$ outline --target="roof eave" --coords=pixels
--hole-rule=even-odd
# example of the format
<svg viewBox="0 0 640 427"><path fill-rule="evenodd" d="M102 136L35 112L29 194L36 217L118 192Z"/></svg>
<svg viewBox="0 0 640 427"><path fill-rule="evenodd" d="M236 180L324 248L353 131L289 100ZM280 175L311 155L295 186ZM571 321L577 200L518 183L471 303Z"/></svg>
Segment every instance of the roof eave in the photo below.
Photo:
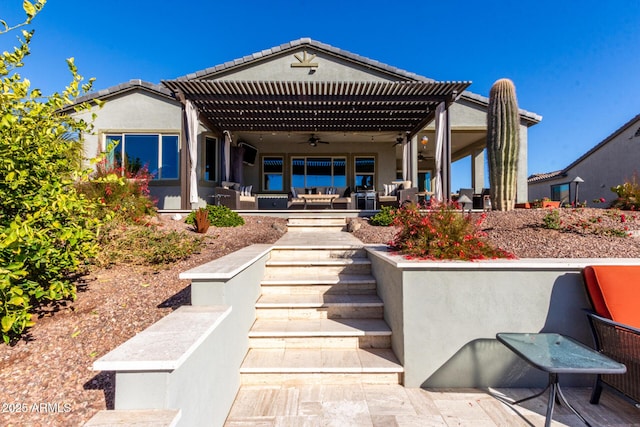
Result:
<svg viewBox="0 0 640 427"><path fill-rule="evenodd" d="M488 107L489 102L489 98L469 91L464 91L461 97L467 101L475 103L484 107ZM521 120L525 121L525 124L529 127L539 123L543 117L535 113L519 108L519 113Z"/></svg>

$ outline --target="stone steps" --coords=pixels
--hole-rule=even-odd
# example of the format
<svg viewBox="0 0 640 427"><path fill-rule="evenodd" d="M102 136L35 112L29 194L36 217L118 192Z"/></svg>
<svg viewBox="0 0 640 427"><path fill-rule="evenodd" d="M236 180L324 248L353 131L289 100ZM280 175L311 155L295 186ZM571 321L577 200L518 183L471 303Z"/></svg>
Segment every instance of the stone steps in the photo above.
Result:
<svg viewBox="0 0 640 427"><path fill-rule="evenodd" d="M287 225L289 232L316 232L320 231L325 232L337 232L344 231L346 227L346 218L342 217L334 217L326 216L312 217L302 216L300 217L289 217Z"/></svg>
<svg viewBox="0 0 640 427"><path fill-rule="evenodd" d="M287 319L291 320L304 319L320 319L359 318L383 318L383 304L379 297L371 294L351 295L329 294L325 295L311 294L288 294L283 295L273 294L267 294L260 297L256 304L257 314L257 319Z"/></svg>
<svg viewBox="0 0 640 427"><path fill-rule="evenodd" d="M308 226L309 234L288 239L288 246L275 246L266 264L264 277L261 282L262 294L256 303L256 320L249 333L249 350L241 368L242 384L295 384L312 382L318 384L350 384L354 383L395 384L402 383L403 368L391 349L391 330L383 318L384 306L377 294L376 280L371 273L371 264L361 244L346 233L331 232L331 227L345 224L345 218L290 218L289 226L301 231Z"/></svg>
<svg viewBox="0 0 640 427"><path fill-rule="evenodd" d="M366 258L340 258L338 259L312 260L271 260L266 263L267 268L266 273L268 278L291 277L292 272L301 279L317 277L321 275L325 276L346 274L344 275L365 275L370 273L371 262Z"/></svg>
<svg viewBox="0 0 640 427"><path fill-rule="evenodd" d="M315 377L314 381L319 381L324 384L331 383L344 383L344 376L350 376L350 382L365 383L398 383L398 377L402 375L402 369L391 349L310 349L306 348L294 349L259 349L251 348L241 368L242 380L243 384L258 384L262 382L278 383L288 383L292 381L304 381L306 377Z"/></svg>
<svg viewBox="0 0 640 427"><path fill-rule="evenodd" d="M298 260L296 261L310 260L314 261L325 260L365 258L367 257L365 249L361 247L360 248L333 246L319 247L315 248L301 247L286 247L276 246L271 252L270 257L270 261L287 260L285 261Z"/></svg>

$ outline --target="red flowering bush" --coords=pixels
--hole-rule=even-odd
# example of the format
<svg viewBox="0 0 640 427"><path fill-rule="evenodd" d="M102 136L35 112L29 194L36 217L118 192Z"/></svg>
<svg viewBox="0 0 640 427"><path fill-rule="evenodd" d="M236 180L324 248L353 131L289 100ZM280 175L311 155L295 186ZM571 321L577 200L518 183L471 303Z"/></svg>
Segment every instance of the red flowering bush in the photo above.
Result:
<svg viewBox="0 0 640 427"><path fill-rule="evenodd" d="M469 214L462 213L456 204L431 204L430 209L423 213L417 205L413 204L406 205L395 212L394 225L400 228L390 245L391 249L395 250L409 258L440 260L446 259L457 260L476 260L498 258L507 258L512 259L516 256L501 249L494 247L485 240L486 235L478 229L485 216L480 217L476 222Z"/></svg>
<svg viewBox="0 0 640 427"><path fill-rule="evenodd" d="M98 203L97 216L101 219L110 219L118 217L128 222L140 223L145 217L156 214L156 208L154 202L149 196L149 183L152 177L147 168L143 167L134 173L120 167L112 166L104 159L97 164L96 169L88 181L81 184L80 191Z"/></svg>

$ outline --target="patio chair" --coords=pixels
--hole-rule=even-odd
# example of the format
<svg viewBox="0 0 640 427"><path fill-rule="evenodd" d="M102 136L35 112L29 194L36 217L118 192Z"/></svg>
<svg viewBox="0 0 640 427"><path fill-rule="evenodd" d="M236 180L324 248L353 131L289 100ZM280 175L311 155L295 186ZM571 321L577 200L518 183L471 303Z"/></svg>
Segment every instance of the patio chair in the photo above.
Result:
<svg viewBox="0 0 640 427"><path fill-rule="evenodd" d="M385 190L377 193L375 197L378 207L388 206L397 208L406 203L418 203L418 187L411 187L411 181L402 181L385 185Z"/></svg>
<svg viewBox="0 0 640 427"><path fill-rule="evenodd" d="M590 325L592 329L597 350L609 357L627 366L627 373L620 375L598 375L590 401L593 405L598 403L602 390L602 385L606 384L637 403L640 403L640 266L609 266L587 266L583 271L583 276L594 312L587 312Z"/></svg>

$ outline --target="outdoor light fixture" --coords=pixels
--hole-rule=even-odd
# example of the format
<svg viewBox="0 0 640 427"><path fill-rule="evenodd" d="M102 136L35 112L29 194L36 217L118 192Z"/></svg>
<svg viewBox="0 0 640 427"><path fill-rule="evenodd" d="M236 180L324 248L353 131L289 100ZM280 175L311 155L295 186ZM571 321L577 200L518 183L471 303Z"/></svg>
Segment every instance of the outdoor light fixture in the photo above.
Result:
<svg viewBox="0 0 640 427"><path fill-rule="evenodd" d="M429 140L427 136L423 136L421 140L421 144L424 146L426 146Z"/></svg>
<svg viewBox="0 0 640 427"><path fill-rule="evenodd" d="M574 207L577 207L579 198L578 199L579 184L584 182L584 180L578 176L577 176L571 181L575 183L575 190Z"/></svg>
<svg viewBox="0 0 640 427"><path fill-rule="evenodd" d="M467 195L463 194L458 198L457 202L461 205L463 213L466 208L467 205L472 204L472 201Z"/></svg>

